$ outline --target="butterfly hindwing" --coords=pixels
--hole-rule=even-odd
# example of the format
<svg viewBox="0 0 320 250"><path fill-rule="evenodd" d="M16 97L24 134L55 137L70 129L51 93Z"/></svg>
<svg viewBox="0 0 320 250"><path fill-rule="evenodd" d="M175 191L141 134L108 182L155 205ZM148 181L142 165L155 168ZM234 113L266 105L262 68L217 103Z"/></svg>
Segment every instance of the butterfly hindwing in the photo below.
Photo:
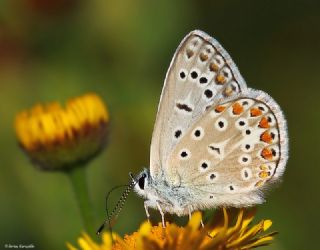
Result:
<svg viewBox="0 0 320 250"><path fill-rule="evenodd" d="M218 42L206 34L200 31L193 31L184 38L176 52L169 67L162 92L152 139L151 147L150 166L151 175L154 177L161 173L166 173L171 166L168 162L168 155L193 124L215 103L221 99L234 96L246 90L246 85L237 68L229 55ZM166 177L170 178L170 174Z"/></svg>
<svg viewBox="0 0 320 250"><path fill-rule="evenodd" d="M245 206L262 202L261 189L267 187L270 182L278 180L283 173L288 151L288 140L285 120L279 107L272 98L263 92L249 89L247 92L220 104L216 104L209 109L202 118L190 128L179 142L169 156L170 168L169 175L176 177L175 181L178 185L187 186L196 192L197 204L203 204L208 207L223 205L240 206Z"/></svg>

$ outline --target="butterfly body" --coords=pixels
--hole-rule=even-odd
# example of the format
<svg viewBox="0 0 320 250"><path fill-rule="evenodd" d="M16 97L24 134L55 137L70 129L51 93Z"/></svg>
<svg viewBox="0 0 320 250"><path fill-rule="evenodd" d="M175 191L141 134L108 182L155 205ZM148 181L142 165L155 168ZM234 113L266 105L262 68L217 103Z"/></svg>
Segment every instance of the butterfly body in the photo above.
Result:
<svg viewBox="0 0 320 250"><path fill-rule="evenodd" d="M150 170L143 170L137 177L138 185L135 186L135 191L145 198L145 208L148 216L148 207L158 209L162 215L166 212L181 215L189 214L193 211L222 206L245 207L264 202L263 191L280 178L284 171L288 155L288 142L286 121L279 106L269 95L262 91L252 89L247 87L236 66L229 55L217 41L201 31L193 31L184 38L177 50L170 65L162 92L151 144Z"/></svg>
<svg viewBox="0 0 320 250"><path fill-rule="evenodd" d="M158 203L161 207L162 211L167 213L176 214L180 216L189 214L190 209L194 201L194 195L189 187L183 186L172 186L164 179L160 181L155 181L151 176L149 170L144 170L139 174L140 178L144 178L144 185L136 186L136 192L145 198L145 205L154 209L158 209Z"/></svg>

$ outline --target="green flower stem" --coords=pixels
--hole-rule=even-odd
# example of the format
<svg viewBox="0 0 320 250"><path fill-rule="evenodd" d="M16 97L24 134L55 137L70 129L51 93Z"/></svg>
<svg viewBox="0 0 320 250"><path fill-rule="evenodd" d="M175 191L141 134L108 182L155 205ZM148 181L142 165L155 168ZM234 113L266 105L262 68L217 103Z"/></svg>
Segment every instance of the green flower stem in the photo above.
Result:
<svg viewBox="0 0 320 250"><path fill-rule="evenodd" d="M84 166L77 166L66 172L71 182L76 200L77 200L77 204L79 208L82 219L83 224L86 231L90 236L94 236L94 229L95 231L94 224L92 210L91 202L88 190L86 175L86 167Z"/></svg>

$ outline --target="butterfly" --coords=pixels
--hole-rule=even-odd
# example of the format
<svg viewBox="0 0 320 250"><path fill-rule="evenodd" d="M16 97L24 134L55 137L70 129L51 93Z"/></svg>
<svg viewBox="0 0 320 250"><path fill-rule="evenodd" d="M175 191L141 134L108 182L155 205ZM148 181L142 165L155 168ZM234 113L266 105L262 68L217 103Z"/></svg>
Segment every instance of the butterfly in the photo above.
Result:
<svg viewBox="0 0 320 250"><path fill-rule="evenodd" d="M152 138L150 157L150 169L145 169L136 177L137 183L134 188L137 193L146 199L144 203L147 216L149 217L148 207L160 210L164 226L164 213L187 215L194 211L224 206L239 207L246 207L264 202L263 191L279 180L284 171L288 156L288 140L286 120L278 104L265 92L248 88L237 67L225 49L213 38L201 31L196 30L189 33L182 41L175 52L166 76L161 96Z"/></svg>
<svg viewBox="0 0 320 250"><path fill-rule="evenodd" d="M158 209L162 217L162 223L165 227L164 214L191 215L192 211L221 207L247 207L264 202L264 191L283 175L288 157L288 140L286 120L278 104L265 92L248 88L237 67L225 49L213 38L201 31L196 30L189 33L181 42L174 55L167 73L161 95L151 143L150 162L150 168L142 171L136 177L132 177L132 183L125 193L127 195L131 187L141 196L145 199L144 204L147 217L149 217L148 208Z"/></svg>

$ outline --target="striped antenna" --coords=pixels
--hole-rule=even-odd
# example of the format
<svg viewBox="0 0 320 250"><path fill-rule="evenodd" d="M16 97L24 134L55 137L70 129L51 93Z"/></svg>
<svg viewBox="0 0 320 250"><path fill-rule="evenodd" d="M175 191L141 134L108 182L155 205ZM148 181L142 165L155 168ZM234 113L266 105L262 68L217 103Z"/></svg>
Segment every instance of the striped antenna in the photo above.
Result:
<svg viewBox="0 0 320 250"><path fill-rule="evenodd" d="M108 203L108 199L112 191L113 191L118 188L123 187L123 185L112 188L108 193L106 197L106 209L107 217L103 224L100 226L96 233L98 236L101 233L107 223L108 223L111 234L112 236L112 228L111 223L115 221L122 209L128 196L137 182L132 173L130 173L131 181L129 185L124 185L127 186L127 187L123 193L122 194L119 200L116 204L114 208L110 214L109 214L107 205Z"/></svg>

